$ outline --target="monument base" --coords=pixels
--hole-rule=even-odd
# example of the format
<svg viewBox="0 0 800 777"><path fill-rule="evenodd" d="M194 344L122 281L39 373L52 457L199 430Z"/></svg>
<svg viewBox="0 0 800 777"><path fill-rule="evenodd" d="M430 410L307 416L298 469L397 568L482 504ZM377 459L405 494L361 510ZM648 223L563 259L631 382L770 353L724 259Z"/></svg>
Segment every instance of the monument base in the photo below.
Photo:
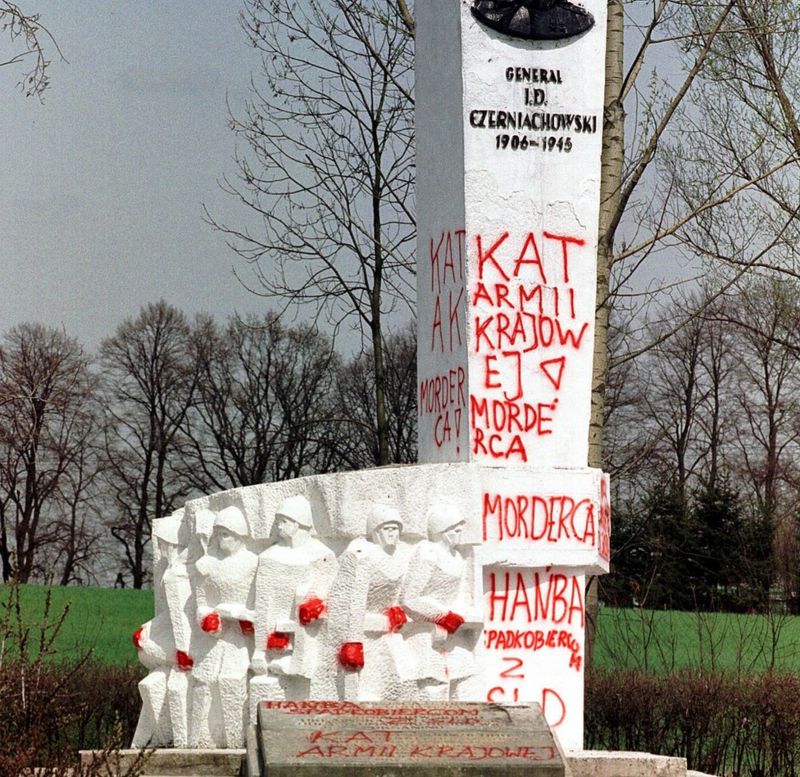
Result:
<svg viewBox="0 0 800 777"><path fill-rule="evenodd" d="M256 729L252 726L252 734L248 739L248 750L210 750L164 749L154 750L147 759L142 777L270 777L290 772L283 767L264 763ZM563 774L567 777L714 777L695 771L687 771L686 759L636 752L579 751L566 753ZM395 769L388 769L385 763L366 761L362 767L366 776L371 768L383 775L421 776L432 773L429 767L399 766ZM108 770L109 777L126 774L139 754L140 750L123 750ZM435 774L459 775L468 773L457 764L453 765L444 760L435 767ZM88 768L102 751L81 751L81 764ZM327 777L331 777L337 770L331 768L330 758L319 764L315 767ZM338 773L352 777L354 769L350 766L343 766ZM491 774L483 765L472 771ZM495 772L505 775L509 772L502 767ZM532 774L548 774L533 770Z"/></svg>
<svg viewBox="0 0 800 777"><path fill-rule="evenodd" d="M427 704L323 702L265 702L258 709L258 742L263 773L272 777L298 777L322 775L329 777L379 774L383 777L420 777L496 775L506 777L564 777L569 774L565 766L565 755L549 727L538 705L507 705L480 703L431 703Z"/></svg>
<svg viewBox="0 0 800 777"><path fill-rule="evenodd" d="M578 751L567 753L568 766L573 777L691 777L692 773L687 772L686 759L646 753L614 751ZM711 777L707 775L700 777Z"/></svg>

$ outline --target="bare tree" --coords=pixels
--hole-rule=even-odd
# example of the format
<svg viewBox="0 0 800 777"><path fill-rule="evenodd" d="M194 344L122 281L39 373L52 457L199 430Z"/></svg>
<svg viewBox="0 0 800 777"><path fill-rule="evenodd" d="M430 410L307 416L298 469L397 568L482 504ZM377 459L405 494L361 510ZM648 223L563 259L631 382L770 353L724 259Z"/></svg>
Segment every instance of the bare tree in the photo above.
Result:
<svg viewBox="0 0 800 777"><path fill-rule="evenodd" d="M141 588L148 576L145 553L150 541L151 521L173 510L190 490L174 471L179 455L182 429L195 396L197 372L191 357L191 331L184 314L161 300L144 307L137 318L124 321L112 336L102 343L100 352L106 408L105 445L105 478L113 503L112 515L108 520L112 535L121 543L135 588Z"/></svg>
<svg viewBox="0 0 800 777"><path fill-rule="evenodd" d="M797 455L800 436L800 313L797 303L798 287L772 277L754 282L740 295L736 306L730 310L728 321L739 329L737 412L739 420L736 439L741 469L751 487L761 517L766 525L773 524L779 511L781 485L786 483L787 468Z"/></svg>
<svg viewBox="0 0 800 777"><path fill-rule="evenodd" d="M251 83L251 97L243 116L232 119L231 126L247 148L237 159L238 177L223 184L258 221L258 228L242 229L210 220L228 236L229 245L249 263L252 274L239 271L240 279L257 293L281 300L286 307L306 311L310 304L337 329L344 324L359 332L373 363L377 441L375 464L391 461L386 403L386 371L383 348L385 319L412 298L414 227L413 180L412 49L408 32L392 1L376 0L356 4L338 0L311 0L302 4L280 4L264 0L248 0L241 21L250 42L262 55L262 72Z"/></svg>
<svg viewBox="0 0 800 777"><path fill-rule="evenodd" d="M0 350L0 559L4 581L12 578L24 583L36 576L46 578L56 571L44 567L45 556L60 546L63 540L59 515L64 507L64 495L69 491L68 480L81 465L95 427L91 409L94 381L90 374L88 360L77 342L62 331L35 324L21 324L7 332ZM91 536L84 525L73 537L74 543L91 544Z"/></svg>
<svg viewBox="0 0 800 777"><path fill-rule="evenodd" d="M48 70L50 63L46 50L48 46L60 52L54 39L40 21L40 15L25 13L18 4L7 0L0 0L0 28L8 36L15 51L10 58L0 62L0 68L25 63L19 86L25 95L41 97L49 84Z"/></svg>
<svg viewBox="0 0 800 777"><path fill-rule="evenodd" d="M369 352L356 357L341 370L339 381L339 417L341 426L335 442L341 461L340 466L356 469L372 465L378 457L379 436L375 421L374 363ZM417 459L417 427L416 338L413 325L400 332L389 336L384 343L387 409L387 435L391 462L414 463Z"/></svg>
<svg viewBox="0 0 800 777"><path fill-rule="evenodd" d="M602 462L607 377L615 367L647 351L655 341L642 335L631 337L620 352L608 352L609 314L622 295L638 295L642 305L667 304L674 284L694 282L699 276L717 280L715 290L700 301L701 307L687 311L657 334L663 342L741 281L754 267L776 265L770 249L782 246L793 223L793 214L773 208L767 218L752 209L765 182L776 181L796 163L797 152L784 148L772 156L760 153L768 142L767 129L755 138L733 122L713 149L704 141L718 138L701 128L708 119L724 124L732 114L727 108L738 105L735 93L722 87L712 101L704 99L717 75L722 51L752 51L757 28L743 20L742 8L751 4L734 0L658 0L651 2L608 0L608 14L605 103L598 252L597 301L589 465L600 466ZM595 589L591 585L587 598L589 627L586 644L592 645L596 606ZM783 70L758 98L770 101L778 94L777 82L788 72ZM746 229L734 225L749 222L759 225L761 240L751 240ZM676 67L656 67L659 50L670 55ZM783 32L797 37L797 24L785 13ZM732 234L723 250L709 250L709 241L724 241ZM728 140L741 142L739 157L731 153ZM788 4L763 0L764 4L789 9ZM738 165L737 158L751 159L759 164ZM731 80L744 74L731 69ZM748 65L744 81L755 72ZM630 51L623 57L626 42Z"/></svg>
<svg viewBox="0 0 800 777"><path fill-rule="evenodd" d="M106 562L107 530L103 522L102 508L104 501L101 482L102 466L100 457L102 437L102 428L99 422L102 417L102 410L93 398L87 405L86 410L92 414L92 435L80 449L59 483L58 507L52 523L56 540L48 554L51 559L49 563L61 585L84 584L90 581L97 582Z"/></svg>
<svg viewBox="0 0 800 777"><path fill-rule="evenodd" d="M311 470L326 471L327 436L332 422L333 392L339 361L328 340L311 327L284 328L274 314L261 318L233 319L222 329L211 318L201 322L194 333L192 356L198 368L198 384L194 406L186 416L183 454L179 459L182 478L196 490L223 489L296 477Z"/></svg>

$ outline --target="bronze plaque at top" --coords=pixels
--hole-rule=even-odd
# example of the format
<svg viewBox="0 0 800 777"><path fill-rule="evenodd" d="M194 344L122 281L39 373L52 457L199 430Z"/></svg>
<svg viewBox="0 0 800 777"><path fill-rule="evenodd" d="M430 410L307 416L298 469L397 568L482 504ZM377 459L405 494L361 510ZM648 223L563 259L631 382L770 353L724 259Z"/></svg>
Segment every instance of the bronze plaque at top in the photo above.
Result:
<svg viewBox="0 0 800 777"><path fill-rule="evenodd" d="M474 0L471 9L473 16L480 22L491 29L515 38L530 40L558 40L572 37L584 33L594 25L594 16L583 8L566 0Z"/></svg>
<svg viewBox="0 0 800 777"><path fill-rule="evenodd" d="M301 777L312 774L330 777L379 774L383 777L474 776L562 777L565 773L564 756L538 705L511 706L473 703L440 703L410 704L392 703L309 702L264 702L259 709L259 743L266 777Z"/></svg>

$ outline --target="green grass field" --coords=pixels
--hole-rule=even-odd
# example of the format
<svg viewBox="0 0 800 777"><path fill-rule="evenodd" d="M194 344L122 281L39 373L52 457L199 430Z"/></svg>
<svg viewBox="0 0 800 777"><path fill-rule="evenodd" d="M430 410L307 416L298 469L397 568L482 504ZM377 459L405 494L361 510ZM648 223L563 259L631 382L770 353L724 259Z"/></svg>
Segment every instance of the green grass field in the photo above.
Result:
<svg viewBox="0 0 800 777"><path fill-rule="evenodd" d="M138 663L136 650L132 643L131 637L136 628L153 616L153 595L151 591L73 587L48 587L33 585L19 586L21 610L25 624L37 627L42 624L47 590L51 592L50 619L51 623L69 604L70 609L54 644L56 660L72 661L90 651L92 657L105 663L121 665ZM15 617L7 611L10 587L3 584L0 588L0 619L14 623ZM39 641L39 629L32 629L33 642Z"/></svg>
<svg viewBox="0 0 800 777"><path fill-rule="evenodd" d="M761 672L770 667L800 673L800 617L715 614L601 608L595 654L596 665L605 668L643 668L658 672L699 666L722 671L740 671L745 674ZM90 650L95 659L110 664L136 664L137 656L131 641L132 632L153 615L153 594L149 591L52 587L51 592L51 619L69 603L70 610L55 644L57 660L73 660ZM20 587L21 607L25 621L32 625L41 624L47 587L29 585ZM0 605L8 601L9 586L0 586ZM8 615L3 607L0 618L7 619Z"/></svg>
<svg viewBox="0 0 800 777"><path fill-rule="evenodd" d="M644 668L658 673L693 667L703 667L710 670L755 674L772 668L800 674L800 617L679 612L601 608L594 661L599 668Z"/></svg>

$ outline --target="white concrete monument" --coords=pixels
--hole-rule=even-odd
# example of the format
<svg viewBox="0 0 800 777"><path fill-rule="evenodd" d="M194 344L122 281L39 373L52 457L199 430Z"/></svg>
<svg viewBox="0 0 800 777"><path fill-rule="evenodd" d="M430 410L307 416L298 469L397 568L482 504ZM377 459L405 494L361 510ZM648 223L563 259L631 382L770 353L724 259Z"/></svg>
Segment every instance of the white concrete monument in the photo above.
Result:
<svg viewBox="0 0 800 777"><path fill-rule="evenodd" d="M133 741L134 748L149 745L172 745L184 748L188 742L188 713L190 672L192 661L190 652L192 592L186 558L186 549L181 550L180 545L187 540L181 536L183 526L184 510L179 510L170 516L154 521L152 530L155 548L154 571L156 616L137 630L133 638L141 661L151 672L138 684L143 703L142 712Z"/></svg>
<svg viewBox="0 0 800 777"><path fill-rule="evenodd" d="M481 0L445 2L417 2L416 92L417 136L419 441L421 462L475 462L480 469L484 620L484 681L488 700L539 702L566 748L582 748L585 574L607 571L610 521L605 475L587 468L595 304L606 13L604 0L587 0L582 7L563 0Z"/></svg>
<svg viewBox="0 0 800 777"><path fill-rule="evenodd" d="M192 582L180 595L157 596L156 619L134 638L151 673L143 683L144 708L135 744L183 744L198 747L241 747L257 701L291 702L304 700L538 702L564 747L579 751L583 744L583 689L586 575L608 571L610 524L607 475L587 467L594 317L606 3L589 0L582 6L563 0L417 0L418 350L420 464L318 476L241 488L189 501L180 515L187 536L174 543L175 575ZM164 704L171 675L181 680L191 708L185 719L176 680L175 707ZM182 607L192 615L183 626L173 617Z"/></svg>

